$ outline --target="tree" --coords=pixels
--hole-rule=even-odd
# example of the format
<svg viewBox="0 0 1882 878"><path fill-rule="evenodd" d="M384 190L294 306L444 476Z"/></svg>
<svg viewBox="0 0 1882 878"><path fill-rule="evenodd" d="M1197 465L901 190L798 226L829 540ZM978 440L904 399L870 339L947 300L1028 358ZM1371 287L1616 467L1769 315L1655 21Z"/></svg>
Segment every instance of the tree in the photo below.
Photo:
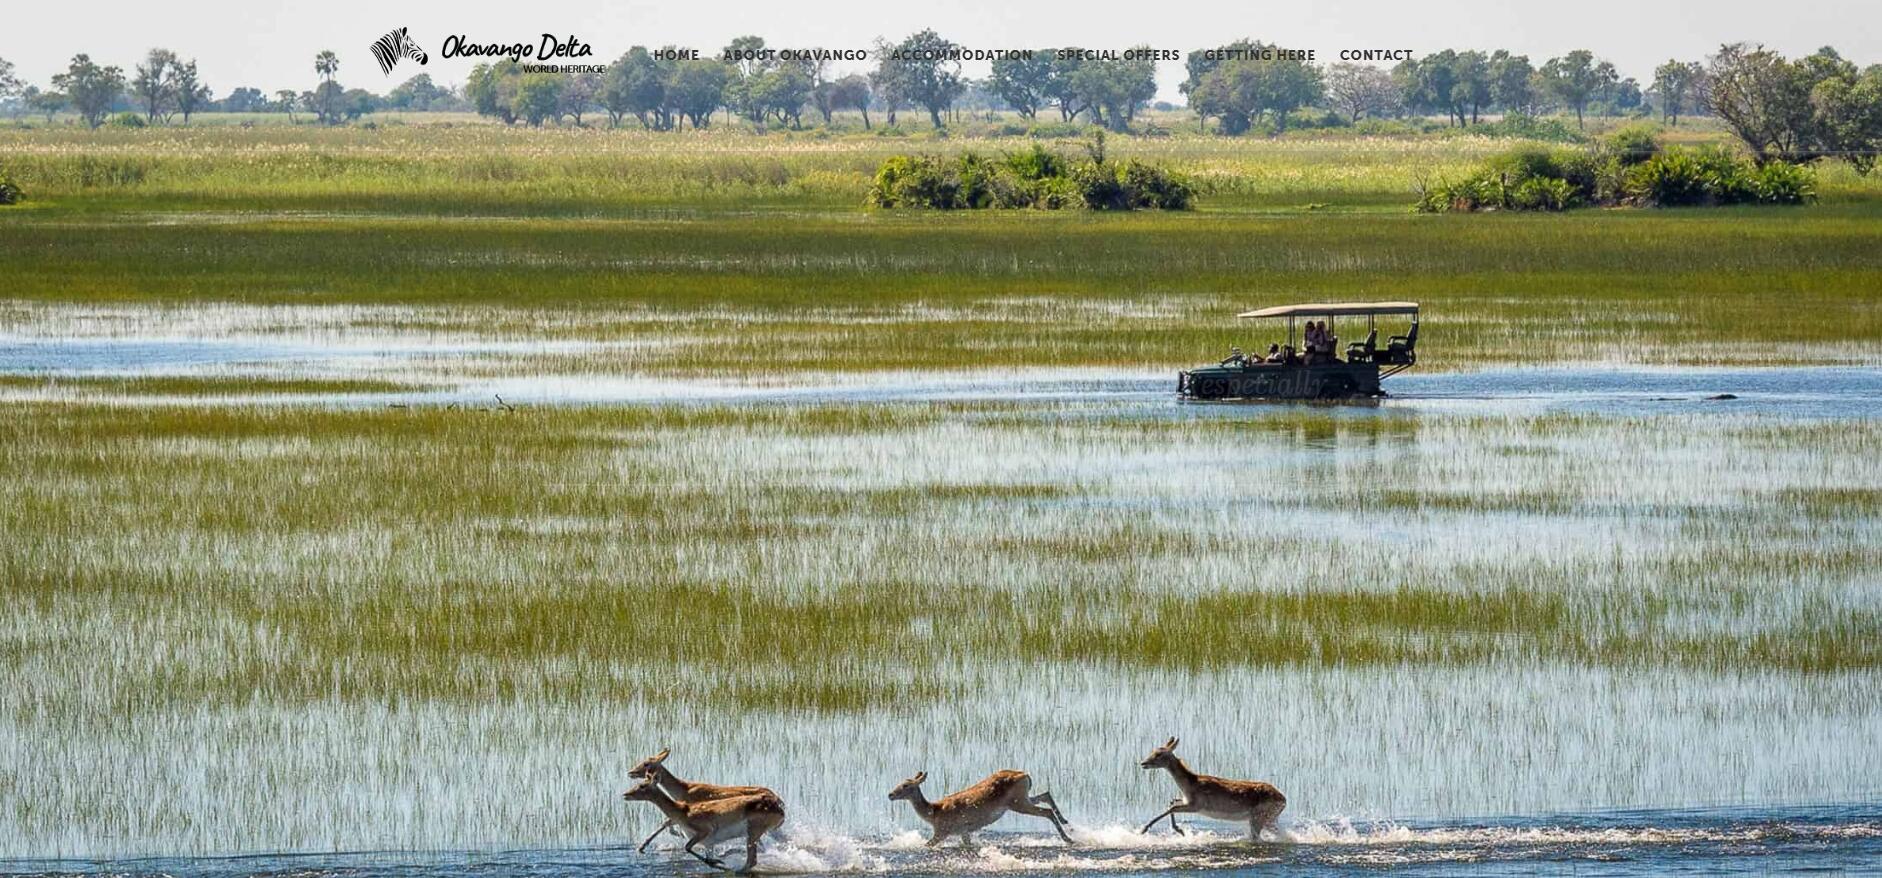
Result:
<svg viewBox="0 0 1882 878"><path fill-rule="evenodd" d="M209 103L213 96L211 89L200 81L196 61L193 59L186 63L172 65L172 97L176 110L182 115L184 124L188 124L191 115Z"/></svg>
<svg viewBox="0 0 1882 878"><path fill-rule="evenodd" d="M420 73L397 86L388 93L385 103L389 107L422 111L431 109L433 103L448 97L448 92L435 84L428 73Z"/></svg>
<svg viewBox="0 0 1882 878"><path fill-rule="evenodd" d="M85 54L77 54L73 59L66 72L53 77L52 82L55 87L64 92L73 107L91 128L96 128L100 125L113 104L123 92L126 84L121 69L114 66L99 67Z"/></svg>
<svg viewBox="0 0 1882 878"><path fill-rule="evenodd" d="M1819 140L1826 153L1840 155L1865 176L1872 171L1882 150L1882 65L1872 65L1858 75L1852 71L1844 75L1827 77L1812 87L1811 96L1813 115L1816 119Z"/></svg>
<svg viewBox="0 0 1882 878"><path fill-rule="evenodd" d="M274 94L281 109L290 115L290 124L294 124L296 120L294 114L295 109L300 103L300 95L291 89L281 89Z"/></svg>
<svg viewBox="0 0 1882 878"><path fill-rule="evenodd" d="M1642 106L1644 99L1643 93L1637 81L1631 77L1623 78L1613 86L1610 104L1614 112L1618 114L1627 114Z"/></svg>
<svg viewBox="0 0 1882 878"><path fill-rule="evenodd" d="M634 46L611 66L603 80L599 98L601 105L610 115L611 124L618 125L621 119L630 114L636 117L643 127L655 130L666 130L672 127L671 116L666 107L667 81L671 74L668 63L659 61L644 46Z"/></svg>
<svg viewBox="0 0 1882 878"><path fill-rule="evenodd" d="M0 105L5 105L18 100L18 106L24 107L26 102L18 99L23 98L25 85L15 72L15 65L4 58L0 58Z"/></svg>
<svg viewBox="0 0 1882 878"><path fill-rule="evenodd" d="M942 113L950 109L964 88L958 56L961 47L943 38L930 28L910 35L882 58L879 68L895 71L888 79L894 83L900 95L915 105L928 110L934 128L944 128Z"/></svg>
<svg viewBox="0 0 1882 878"><path fill-rule="evenodd" d="M259 89L251 87L236 87L221 101L221 109L225 112L243 113L266 111L269 102Z"/></svg>
<svg viewBox="0 0 1882 878"><path fill-rule="evenodd" d="M378 110L381 104L381 98L362 88L345 89L339 100L339 110L345 119L353 120Z"/></svg>
<svg viewBox="0 0 1882 878"><path fill-rule="evenodd" d="M732 76L733 68L721 62L703 59L679 61L675 66L666 88L667 106L678 116L690 121L695 129L709 127L711 115L722 105L725 89Z"/></svg>
<svg viewBox="0 0 1882 878"><path fill-rule="evenodd" d="M1585 128L1584 113L1587 104L1616 79L1616 72L1610 63L1597 61L1589 50L1575 50L1562 57L1550 59L1543 67L1541 72L1552 93L1576 113L1578 128Z"/></svg>
<svg viewBox="0 0 1882 878"><path fill-rule="evenodd" d="M302 104L314 112L318 121L324 124L336 125L345 120L348 107L346 91L340 84L332 80L322 81L313 91L302 94Z"/></svg>
<svg viewBox="0 0 1882 878"><path fill-rule="evenodd" d="M68 96L58 91L40 91L36 87L28 86L23 95L24 102L32 109L43 114L46 120L47 124L51 124L55 115L69 103Z"/></svg>
<svg viewBox="0 0 1882 878"><path fill-rule="evenodd" d="M1346 115L1355 123L1367 115L1377 118L1395 114L1401 105L1399 88L1387 71L1374 66L1351 63L1336 63L1329 67L1324 77L1327 98L1334 108Z"/></svg>
<svg viewBox="0 0 1882 878"><path fill-rule="evenodd" d="M323 81L332 81L337 74L339 62L336 54L330 50L323 50L316 57L314 69Z"/></svg>
<svg viewBox="0 0 1882 878"><path fill-rule="evenodd" d="M559 108L559 113L570 116L577 127L583 126L583 115L596 107L602 85L601 75L593 72L585 72L566 76L563 83Z"/></svg>
<svg viewBox="0 0 1882 878"><path fill-rule="evenodd" d="M1285 132L1289 113L1322 98L1323 88L1320 71L1310 63L1281 56L1252 54L1233 58L1207 69L1191 92L1191 104L1199 113L1220 118L1223 132L1236 135L1245 132L1264 114L1271 119L1275 137ZM1258 52L1272 48L1257 42L1249 45Z"/></svg>
<svg viewBox="0 0 1882 878"><path fill-rule="evenodd" d="M1527 56L1512 54L1504 50L1498 50L1491 55L1489 62L1491 101L1506 112L1530 114L1535 110L1535 92L1532 86L1536 73Z"/></svg>
<svg viewBox="0 0 1882 878"><path fill-rule="evenodd" d="M1662 118L1670 124L1677 126L1680 115L1699 80L1705 76L1704 69L1697 63L1670 60L1655 69L1653 89L1659 95Z"/></svg>
<svg viewBox="0 0 1882 878"><path fill-rule="evenodd" d="M1045 95L1052 100L1061 113L1061 121L1072 121L1088 108L1085 97L1076 86L1076 76L1086 62L1078 56L1072 55L1061 57L1053 52L1050 77L1046 87Z"/></svg>
<svg viewBox="0 0 1882 878"><path fill-rule="evenodd" d="M1707 79L1710 84L1709 109L1724 122L1761 163L1776 157L1802 161L1811 121L1810 88L1801 72L1776 52L1742 43L1724 46L1708 66Z"/></svg>
<svg viewBox="0 0 1882 878"><path fill-rule="evenodd" d="M1050 52L1042 51L1030 55L995 59L991 64L990 90L1025 118L1035 119L1037 110L1049 100L1048 92L1053 78L1053 67Z"/></svg>
<svg viewBox="0 0 1882 878"><path fill-rule="evenodd" d="M872 127L868 113L874 95L867 77L859 74L850 74L832 83L832 102L835 109L854 108L860 112L867 131Z"/></svg>
<svg viewBox="0 0 1882 878"><path fill-rule="evenodd" d="M504 60L493 64L479 64L473 68L465 85L466 97L478 114L499 118L506 124L511 124L518 118L515 110L518 82L522 75L520 66L516 61Z"/></svg>
<svg viewBox="0 0 1882 878"><path fill-rule="evenodd" d="M532 126L539 126L546 120L559 118L564 82L563 78L557 74L543 72L523 73L517 83L512 113L514 117L522 119Z"/></svg>
<svg viewBox="0 0 1882 878"><path fill-rule="evenodd" d="M1140 59L1122 60L1088 60L1073 69L1066 81L1067 90L1076 96L1094 114L1094 121L1114 131L1125 132L1137 109L1155 96L1154 63L1147 56Z"/></svg>
<svg viewBox="0 0 1882 878"><path fill-rule="evenodd" d="M1457 62L1458 56L1454 50L1445 50L1419 59L1409 59L1396 65L1392 74L1400 84L1405 103L1415 111L1426 113L1442 110L1447 116L1447 124L1456 121Z"/></svg>
<svg viewBox="0 0 1882 878"><path fill-rule="evenodd" d="M176 100L174 76L172 69L178 62L176 54L168 49L154 48L148 51L146 61L136 66L134 75L129 82L132 95L145 107L146 122L154 123L161 117L167 119L172 105Z"/></svg>
<svg viewBox="0 0 1882 878"><path fill-rule="evenodd" d="M1452 110L1460 126L1477 123L1480 119L1480 111L1491 102L1492 83L1488 58L1482 52L1474 51L1456 53L1452 63L1454 83L1452 94Z"/></svg>

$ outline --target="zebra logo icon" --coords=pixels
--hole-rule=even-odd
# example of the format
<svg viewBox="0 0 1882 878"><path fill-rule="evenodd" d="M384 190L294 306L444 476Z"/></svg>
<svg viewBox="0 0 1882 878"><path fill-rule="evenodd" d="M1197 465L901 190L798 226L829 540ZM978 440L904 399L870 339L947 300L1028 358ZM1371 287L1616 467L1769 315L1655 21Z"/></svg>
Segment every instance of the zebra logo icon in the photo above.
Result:
<svg viewBox="0 0 1882 878"><path fill-rule="evenodd" d="M395 65L403 58L414 58L421 66L428 64L428 56L408 34L408 28L401 27L386 34L371 44L370 50L384 73L389 76Z"/></svg>

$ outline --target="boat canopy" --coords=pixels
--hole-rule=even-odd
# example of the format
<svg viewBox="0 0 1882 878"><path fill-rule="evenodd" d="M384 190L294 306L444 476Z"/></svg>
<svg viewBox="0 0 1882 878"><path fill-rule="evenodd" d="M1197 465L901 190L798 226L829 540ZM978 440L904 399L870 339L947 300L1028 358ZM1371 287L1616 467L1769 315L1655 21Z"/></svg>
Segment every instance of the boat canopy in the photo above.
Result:
<svg viewBox="0 0 1882 878"><path fill-rule="evenodd" d="M1316 317L1323 316L1402 314L1418 314L1419 303L1400 301L1379 302L1314 303L1271 307L1242 313L1237 317L1248 318Z"/></svg>

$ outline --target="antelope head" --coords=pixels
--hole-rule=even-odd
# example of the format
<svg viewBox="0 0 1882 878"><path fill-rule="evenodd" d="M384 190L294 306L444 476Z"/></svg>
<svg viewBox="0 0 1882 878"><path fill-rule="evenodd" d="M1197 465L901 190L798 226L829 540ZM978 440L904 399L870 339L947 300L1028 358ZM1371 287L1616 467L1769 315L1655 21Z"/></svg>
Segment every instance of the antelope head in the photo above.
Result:
<svg viewBox="0 0 1882 878"><path fill-rule="evenodd" d="M1154 749L1140 764L1143 769L1152 769L1165 768L1177 764L1177 758L1173 752L1179 742L1178 738L1173 736L1162 745Z"/></svg>
<svg viewBox="0 0 1882 878"><path fill-rule="evenodd" d="M655 755L642 760L631 769L628 774L633 778L652 778L656 773L655 769L659 767L670 754L670 748L666 748Z"/></svg>
<svg viewBox="0 0 1882 878"><path fill-rule="evenodd" d="M654 780L648 779L623 793L623 799L629 801L639 800L644 801L657 801L666 797L658 789Z"/></svg>
<svg viewBox="0 0 1882 878"><path fill-rule="evenodd" d="M903 781L891 790L888 797L891 801L909 799L919 795L919 788L926 778L926 771L921 771L912 777Z"/></svg>

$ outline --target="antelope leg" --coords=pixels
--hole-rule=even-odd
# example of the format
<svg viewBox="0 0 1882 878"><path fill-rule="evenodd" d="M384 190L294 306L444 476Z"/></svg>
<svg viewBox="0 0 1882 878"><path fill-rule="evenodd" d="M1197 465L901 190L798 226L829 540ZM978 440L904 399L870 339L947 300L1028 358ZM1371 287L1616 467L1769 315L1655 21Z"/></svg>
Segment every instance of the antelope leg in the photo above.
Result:
<svg viewBox="0 0 1882 878"><path fill-rule="evenodd" d="M661 824L637 849L637 853L644 853L650 843L662 833L674 825L670 819Z"/></svg>

